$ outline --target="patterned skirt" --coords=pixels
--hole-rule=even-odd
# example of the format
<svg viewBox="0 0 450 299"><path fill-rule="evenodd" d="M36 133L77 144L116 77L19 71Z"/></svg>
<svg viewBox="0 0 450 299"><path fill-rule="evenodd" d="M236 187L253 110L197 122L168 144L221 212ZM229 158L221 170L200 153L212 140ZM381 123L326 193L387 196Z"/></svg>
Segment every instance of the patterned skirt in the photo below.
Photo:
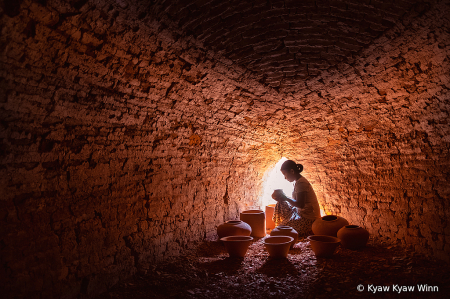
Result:
<svg viewBox="0 0 450 299"><path fill-rule="evenodd" d="M273 220L276 226L282 225L286 226L290 226L294 228L298 232L299 236L307 236L312 234L312 225L315 220L311 220L300 216L296 207L291 206L288 202L285 201L281 202L277 202L274 211Z"/></svg>

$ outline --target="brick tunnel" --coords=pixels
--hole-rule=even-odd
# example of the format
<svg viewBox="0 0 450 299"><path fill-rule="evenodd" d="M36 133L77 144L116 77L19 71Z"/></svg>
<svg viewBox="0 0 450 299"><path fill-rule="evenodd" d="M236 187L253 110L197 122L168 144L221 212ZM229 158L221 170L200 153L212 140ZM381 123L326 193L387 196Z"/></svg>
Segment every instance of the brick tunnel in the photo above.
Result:
<svg viewBox="0 0 450 299"><path fill-rule="evenodd" d="M0 70L0 181L1 189L0 212L0 286L7 298L81 298L95 296L144 268L181 254L192 242L214 238L218 224L238 218L241 211L262 204L261 195L266 174L283 156L302 163L324 213L338 215L365 227L371 234L389 243L410 247L416 252L446 263L450 262L449 182L450 114L450 1L326 0L181 1L93 0L4 0L1 5Z"/></svg>

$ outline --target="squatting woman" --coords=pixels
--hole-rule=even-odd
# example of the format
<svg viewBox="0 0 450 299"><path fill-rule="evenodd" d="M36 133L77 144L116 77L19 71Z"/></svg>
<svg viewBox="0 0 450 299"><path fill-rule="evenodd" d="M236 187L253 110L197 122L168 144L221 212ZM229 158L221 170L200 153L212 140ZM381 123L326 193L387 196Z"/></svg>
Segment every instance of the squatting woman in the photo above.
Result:
<svg viewBox="0 0 450 299"><path fill-rule="evenodd" d="M316 195L310 183L300 174L303 170L303 166L291 160L286 160L281 167L281 171L288 182L295 182L292 198L287 197L281 190L276 190L271 197L277 201L277 203L274 211L273 220L277 226L282 225L292 226L299 234L299 236L307 236L311 231L312 223L318 218L320 218L320 210Z"/></svg>

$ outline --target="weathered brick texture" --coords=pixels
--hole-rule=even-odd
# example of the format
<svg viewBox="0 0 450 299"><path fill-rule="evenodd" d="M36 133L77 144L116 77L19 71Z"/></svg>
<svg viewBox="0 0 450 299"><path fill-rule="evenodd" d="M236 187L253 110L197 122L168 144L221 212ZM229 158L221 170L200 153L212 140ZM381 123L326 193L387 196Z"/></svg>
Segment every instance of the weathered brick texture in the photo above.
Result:
<svg viewBox="0 0 450 299"><path fill-rule="evenodd" d="M270 113L276 105L266 105L263 97L282 97L258 84L250 85L245 70L217 59L214 53L196 47L195 42L171 33L156 23L137 23L131 12L118 6L100 2L78 2L72 5L50 0L44 5L37 2L23 1L17 14L8 11L2 18L1 119L1 262L2 292L23 297L74 298L79 295L91 296L103 291L118 281L155 262L177 254L191 243L214 235L216 226L226 220L238 218L239 212L254 204L258 199L264 170L274 158L260 157L257 150L263 143L277 137L265 138L271 131L259 125L257 117Z"/></svg>
<svg viewBox="0 0 450 299"><path fill-rule="evenodd" d="M228 44L230 51L221 52L224 40L190 33L196 28L210 28L204 34L222 34L203 18L191 18L192 7L160 6L159 1L146 7L144 1L25 1L3 4L0 20L0 187L0 291L8 297L31 298L80 298L94 296L142 268L179 253L197 241L214 236L217 225L225 220L236 218L242 210L259 203L263 176L283 155L305 164L305 176L313 182L321 204L327 212L343 215L351 222L365 226L372 234L413 246L417 251L448 261L450 252L449 193L449 60L450 40L448 31L450 10L446 2L412 10L400 21L389 13L401 15L411 8L409 1L397 1L390 6L381 1L302 1L302 7L294 7L298 1L273 2L269 10L257 1L251 5L236 0L235 11L249 11L255 31L239 27L240 14L218 1L204 1L212 15L231 25L246 38L229 39L240 46ZM382 18L366 18L366 31L340 36L329 27L330 35L317 37L314 26L290 19L285 10L310 12L308 18L322 24L338 18L346 29L352 28L348 11L363 14L376 8ZM277 34L265 33L257 12L281 32L286 24L309 37L282 38L289 55L278 51ZM290 65L291 59L299 60L300 53L318 64L316 77L302 82L303 72L312 70L309 64ZM316 47L326 47L329 55L351 57L328 64L314 55ZM276 83L261 81L262 73ZM397 24L372 42L384 29L392 26ZM282 67L283 74L268 69ZM259 56L257 65L248 57ZM291 76L291 84L281 84ZM344 37L357 39L356 44ZM329 14L318 14L324 8Z"/></svg>
<svg viewBox="0 0 450 299"><path fill-rule="evenodd" d="M284 88L291 87L295 91L305 78L315 77L322 71L342 61L347 61L387 29L393 26L395 22L411 9L421 11L427 7L417 1L392 1L388 0L370 1L304 1L293 0L287 1L224 1L220 0L204 1L192 1L174 0L172 1L157 1L153 8L159 16L167 16L186 32L193 35L209 47L220 52L234 61L245 66L256 74L259 81L275 88Z"/></svg>
<svg viewBox="0 0 450 299"><path fill-rule="evenodd" d="M292 98L285 101L285 118L290 121L284 122L286 135L282 154L305 162L305 169L319 194L321 203L327 212L342 215L352 223L364 225L372 234L393 242L399 242L413 247L418 251L450 262L449 182L450 174L449 170L450 128L449 124L450 104L450 64L449 3L442 2L423 15L414 12L391 29L362 52L351 64L343 63L306 82L306 88L292 94Z"/></svg>

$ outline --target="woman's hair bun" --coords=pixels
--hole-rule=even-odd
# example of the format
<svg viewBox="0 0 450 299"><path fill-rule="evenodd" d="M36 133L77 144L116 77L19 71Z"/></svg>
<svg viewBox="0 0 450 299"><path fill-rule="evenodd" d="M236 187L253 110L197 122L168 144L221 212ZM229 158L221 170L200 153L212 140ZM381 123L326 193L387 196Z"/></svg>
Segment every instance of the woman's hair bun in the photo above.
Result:
<svg viewBox="0 0 450 299"><path fill-rule="evenodd" d="M282 164L281 169L282 170L288 170L292 169L296 172L301 173L303 170L303 166L302 164L298 164L296 163L292 160L287 160Z"/></svg>

